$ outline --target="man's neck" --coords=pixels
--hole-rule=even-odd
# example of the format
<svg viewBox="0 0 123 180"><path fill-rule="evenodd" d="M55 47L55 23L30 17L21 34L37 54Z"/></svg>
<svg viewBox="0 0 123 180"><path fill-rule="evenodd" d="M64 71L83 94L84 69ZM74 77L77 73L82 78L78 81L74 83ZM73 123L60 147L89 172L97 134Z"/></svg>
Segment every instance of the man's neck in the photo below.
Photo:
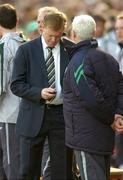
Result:
<svg viewBox="0 0 123 180"><path fill-rule="evenodd" d="M12 29L1 28L1 35L4 36L4 34L14 32L16 32L16 27Z"/></svg>

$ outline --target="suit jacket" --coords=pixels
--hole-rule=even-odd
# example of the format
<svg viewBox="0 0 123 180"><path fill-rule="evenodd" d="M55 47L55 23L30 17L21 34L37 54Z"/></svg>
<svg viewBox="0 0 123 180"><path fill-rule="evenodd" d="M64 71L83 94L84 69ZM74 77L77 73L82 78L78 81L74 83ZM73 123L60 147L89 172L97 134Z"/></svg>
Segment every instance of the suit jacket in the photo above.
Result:
<svg viewBox="0 0 123 180"><path fill-rule="evenodd" d="M17 132L18 134L30 137L34 137L35 136L39 133L43 119L44 114L45 102L41 97L41 90L44 88L48 87L48 83L47 74L44 56L42 45L40 36L38 38L24 44L20 46L16 54L14 61L13 73L12 76L11 89L14 94L22 98L20 105L20 107L17 122ZM68 64L69 60L62 41L60 41L60 76L61 84L63 78L64 72Z"/></svg>

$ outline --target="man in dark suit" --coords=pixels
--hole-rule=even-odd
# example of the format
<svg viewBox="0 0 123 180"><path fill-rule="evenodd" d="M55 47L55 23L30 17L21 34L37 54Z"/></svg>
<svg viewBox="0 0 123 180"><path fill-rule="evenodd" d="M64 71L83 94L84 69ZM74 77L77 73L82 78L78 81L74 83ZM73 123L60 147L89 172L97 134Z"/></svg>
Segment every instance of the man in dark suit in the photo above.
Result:
<svg viewBox="0 0 123 180"><path fill-rule="evenodd" d="M16 55L14 62L13 73L12 78L11 89L14 94L22 98L19 111L17 123L17 132L20 138L20 166L19 179L23 180L27 179L32 180L39 180L40 175L41 163L41 154L46 136L48 136L50 153L51 165L51 180L64 180L71 179L71 156L68 150L65 145L65 132L64 125L63 110L61 90L61 85L63 77L64 72L69 61L63 44L60 39L64 31L67 22L65 16L60 12L58 13L53 13L49 14L44 18L44 22L43 29L41 37L26 43L19 48ZM50 86L49 77L46 63L48 55L48 49L52 49L53 56L55 65L55 86Z"/></svg>
<svg viewBox="0 0 123 180"><path fill-rule="evenodd" d="M41 175L43 179L44 180L48 180L52 179L50 177L50 162L49 147L48 138L46 138L45 141L43 149L42 163L41 166ZM57 8L49 6L43 6L45 7L41 7L38 11L38 13L37 20L39 33L42 34L42 27L44 19L45 16L49 13L57 13L59 10ZM62 38L62 42L65 44L63 45L72 46L74 43L67 38L65 33L63 33Z"/></svg>

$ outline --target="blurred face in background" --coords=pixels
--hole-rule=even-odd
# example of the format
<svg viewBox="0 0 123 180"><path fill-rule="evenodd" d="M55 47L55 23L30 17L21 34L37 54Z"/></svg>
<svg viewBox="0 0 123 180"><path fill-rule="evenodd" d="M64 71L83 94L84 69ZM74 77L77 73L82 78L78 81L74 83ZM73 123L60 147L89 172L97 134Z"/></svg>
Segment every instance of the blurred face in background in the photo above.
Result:
<svg viewBox="0 0 123 180"><path fill-rule="evenodd" d="M49 12L45 11L47 12L43 12L39 13L37 18L38 28L39 33L42 34L42 29L44 18L47 14Z"/></svg>
<svg viewBox="0 0 123 180"><path fill-rule="evenodd" d="M39 10L37 18L38 28L39 33L42 34L42 28L44 20L44 17L49 13L53 13L58 12L58 9L54 7L51 7L47 6L45 7L39 9L41 10Z"/></svg>
<svg viewBox="0 0 123 180"><path fill-rule="evenodd" d="M99 38L103 36L105 31L105 23L104 23L100 21L101 22L97 21L99 22L96 22L96 38Z"/></svg>
<svg viewBox="0 0 123 180"><path fill-rule="evenodd" d="M123 43L123 18L121 19L117 19L116 21L115 28L118 41L118 42Z"/></svg>

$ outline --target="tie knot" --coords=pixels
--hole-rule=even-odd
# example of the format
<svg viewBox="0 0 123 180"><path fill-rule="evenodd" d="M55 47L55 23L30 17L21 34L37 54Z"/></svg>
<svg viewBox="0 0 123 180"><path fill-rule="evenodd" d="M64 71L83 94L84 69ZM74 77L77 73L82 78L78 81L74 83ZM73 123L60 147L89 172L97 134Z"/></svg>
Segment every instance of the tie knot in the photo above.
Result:
<svg viewBox="0 0 123 180"><path fill-rule="evenodd" d="M47 47L48 51L52 51L54 47L48 47L50 46Z"/></svg>

